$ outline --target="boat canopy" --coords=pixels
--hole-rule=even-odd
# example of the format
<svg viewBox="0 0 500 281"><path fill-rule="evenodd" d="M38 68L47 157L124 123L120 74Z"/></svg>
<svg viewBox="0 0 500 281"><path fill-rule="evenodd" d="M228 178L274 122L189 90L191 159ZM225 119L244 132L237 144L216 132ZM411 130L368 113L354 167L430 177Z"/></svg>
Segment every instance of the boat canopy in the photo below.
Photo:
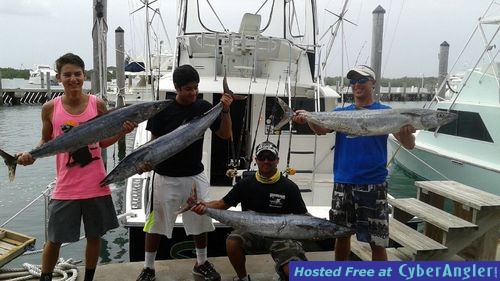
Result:
<svg viewBox="0 0 500 281"><path fill-rule="evenodd" d="M185 34L214 33L242 33L280 38L289 40L295 44L309 50L313 50L316 43L317 32L316 23L317 19L315 18L316 4L316 0L271 0L259 1L253 0L223 1L191 0L180 0L180 8L179 27L178 36ZM249 14L248 11L255 11Z"/></svg>

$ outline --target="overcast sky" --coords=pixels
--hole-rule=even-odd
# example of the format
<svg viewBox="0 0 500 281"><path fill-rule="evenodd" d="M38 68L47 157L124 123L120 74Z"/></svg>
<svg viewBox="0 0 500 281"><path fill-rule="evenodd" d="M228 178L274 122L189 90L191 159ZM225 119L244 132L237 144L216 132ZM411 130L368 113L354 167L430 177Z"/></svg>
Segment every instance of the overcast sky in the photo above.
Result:
<svg viewBox="0 0 500 281"><path fill-rule="evenodd" d="M450 68L467 42L477 23L477 19L482 16L491 1L486 0L350 0L346 18L358 25L344 24L344 71L342 72L340 37L332 51L327 72L331 76L339 75L356 63L370 63L372 20L372 12L379 4L386 10L384 32L382 76L387 77L418 76L437 76L438 65L437 56L440 44L446 40L450 45ZM88 69L92 69L92 0L0 0L0 67L30 68L35 64L53 64L55 59L66 52L73 52L82 56L86 63ZM108 0L107 14L108 32L108 65L115 65L114 40L114 30L120 25L125 31L126 52L132 55L142 54L141 36L143 21L139 14L130 17L130 12L141 6L140 0ZM317 0L318 6L320 36L337 19L324 9L339 14L344 1ZM462 70L473 66L484 45L480 37L476 35L472 40L472 44L454 70ZM175 0L161 0L161 13L172 41L175 33ZM494 4L488 15L499 14L499 4ZM226 1L233 4L241 0L210 0L211 2ZM156 32L161 33L159 24Z"/></svg>

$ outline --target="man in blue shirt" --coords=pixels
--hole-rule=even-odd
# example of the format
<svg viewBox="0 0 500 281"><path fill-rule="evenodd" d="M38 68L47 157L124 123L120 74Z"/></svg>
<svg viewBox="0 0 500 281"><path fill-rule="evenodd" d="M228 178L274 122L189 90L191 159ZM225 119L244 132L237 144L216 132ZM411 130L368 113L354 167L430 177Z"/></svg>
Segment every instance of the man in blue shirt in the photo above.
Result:
<svg viewBox="0 0 500 281"><path fill-rule="evenodd" d="M387 141L388 135L351 137L337 131L334 156L334 187L332 198L331 220L340 225L356 228L357 240L369 243L372 250L372 260L387 260L387 254L385 249L388 245L389 239L389 212L387 200L387 192L388 186L386 180L388 174L387 167ZM335 111L352 110L363 108L370 110L391 108L374 100L373 91L375 83L375 72L369 66L361 65L350 70L347 74L354 95L354 103L346 107L334 109ZM401 128L399 132L394 134L395 138L407 149L411 149L415 146L414 127L410 125ZM350 237L344 237L336 239L335 260L347 260L350 253ZM331 132L329 129L309 123L309 127L317 134L321 135ZM302 124L306 123L305 117L296 114L294 121Z"/></svg>

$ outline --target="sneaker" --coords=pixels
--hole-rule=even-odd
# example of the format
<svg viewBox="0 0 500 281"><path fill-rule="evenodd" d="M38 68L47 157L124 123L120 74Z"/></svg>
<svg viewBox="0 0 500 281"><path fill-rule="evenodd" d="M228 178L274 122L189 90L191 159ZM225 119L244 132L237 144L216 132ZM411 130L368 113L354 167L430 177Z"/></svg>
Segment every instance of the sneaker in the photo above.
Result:
<svg viewBox="0 0 500 281"><path fill-rule="evenodd" d="M144 268L136 280L137 281L154 281L155 279L155 270L150 268Z"/></svg>
<svg viewBox="0 0 500 281"><path fill-rule="evenodd" d="M237 277L237 276L233 278L233 281L251 281L250 275L245 276L247 277L241 278Z"/></svg>
<svg viewBox="0 0 500 281"><path fill-rule="evenodd" d="M203 278L203 280L208 281L218 281L222 280L220 275L215 269L211 263L207 260L204 264L197 266L195 265L192 272L194 276L195 275Z"/></svg>

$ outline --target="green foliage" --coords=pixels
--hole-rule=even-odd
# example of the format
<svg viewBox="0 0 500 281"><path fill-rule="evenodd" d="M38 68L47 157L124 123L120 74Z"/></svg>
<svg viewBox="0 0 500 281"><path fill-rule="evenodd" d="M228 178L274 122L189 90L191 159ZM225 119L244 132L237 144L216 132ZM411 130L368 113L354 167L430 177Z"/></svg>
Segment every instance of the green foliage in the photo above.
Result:
<svg viewBox="0 0 500 281"><path fill-rule="evenodd" d="M418 87L422 87L422 81L423 79L424 88L432 89L436 86L437 82L437 77L405 77L399 78L382 78L380 85L387 88L390 84L391 87L411 87L413 86ZM327 85L336 86L338 82L340 85L340 77L336 76L337 77L326 77L325 82ZM349 85L349 81L344 77L344 85Z"/></svg>
<svg viewBox="0 0 500 281"><path fill-rule="evenodd" d="M5 79L11 79L16 78L29 79L29 76L30 74L28 69L22 69L4 68L0 68L1 77Z"/></svg>

